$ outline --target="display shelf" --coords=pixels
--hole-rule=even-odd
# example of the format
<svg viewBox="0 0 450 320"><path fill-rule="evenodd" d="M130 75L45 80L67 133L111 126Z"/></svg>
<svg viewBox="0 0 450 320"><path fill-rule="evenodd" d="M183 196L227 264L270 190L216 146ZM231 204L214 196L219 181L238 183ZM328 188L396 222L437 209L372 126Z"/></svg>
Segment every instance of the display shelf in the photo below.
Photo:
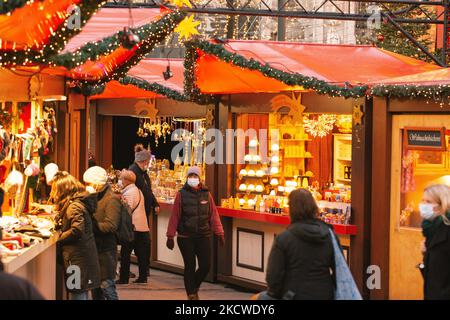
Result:
<svg viewBox="0 0 450 320"><path fill-rule="evenodd" d="M221 207L218 207L218 211L219 215L232 218L256 221L281 225L286 225L286 226L290 224L290 217L287 215L280 214L262 213L254 211L248 210L240 210ZM333 227L336 234L343 235L357 235L357 229L356 225L331 224Z"/></svg>
<svg viewBox="0 0 450 320"><path fill-rule="evenodd" d="M351 179L338 178L337 180L336 178L336 181L349 182L351 182Z"/></svg>
<svg viewBox="0 0 450 320"><path fill-rule="evenodd" d="M306 142L312 142L312 139L280 139L280 141L295 141L299 142L297 141Z"/></svg>
<svg viewBox="0 0 450 320"><path fill-rule="evenodd" d="M352 160L353 159L343 158L337 158L338 161L342 161L351 162Z"/></svg>
<svg viewBox="0 0 450 320"><path fill-rule="evenodd" d="M284 159L313 159L313 157L299 156L284 156Z"/></svg>

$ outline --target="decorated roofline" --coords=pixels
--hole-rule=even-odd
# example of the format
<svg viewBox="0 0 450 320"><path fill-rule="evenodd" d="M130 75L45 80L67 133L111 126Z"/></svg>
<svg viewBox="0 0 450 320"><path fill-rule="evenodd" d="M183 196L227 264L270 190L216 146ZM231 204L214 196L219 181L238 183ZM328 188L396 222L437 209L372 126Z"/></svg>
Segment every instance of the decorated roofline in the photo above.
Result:
<svg viewBox="0 0 450 320"><path fill-rule="evenodd" d="M1 0L0 3L0 14L11 14L14 10L19 9L27 5L30 0ZM37 2L42 2L46 0L33 0Z"/></svg>
<svg viewBox="0 0 450 320"><path fill-rule="evenodd" d="M0 65L7 66L14 66L32 64L51 64L50 59L59 53L66 45L71 38L81 32L82 29L95 12L105 4L106 0L82 0L76 5L80 8L81 22L80 28L70 28L67 26L70 16L55 30L53 35L49 38L48 43L44 45L40 50L35 49L23 50L0 50Z"/></svg>

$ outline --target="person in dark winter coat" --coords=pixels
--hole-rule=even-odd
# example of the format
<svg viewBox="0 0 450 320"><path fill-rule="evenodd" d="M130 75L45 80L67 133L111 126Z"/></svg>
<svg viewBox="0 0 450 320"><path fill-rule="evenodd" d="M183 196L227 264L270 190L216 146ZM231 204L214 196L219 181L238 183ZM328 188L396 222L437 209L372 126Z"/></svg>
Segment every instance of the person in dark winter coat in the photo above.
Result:
<svg viewBox="0 0 450 320"><path fill-rule="evenodd" d="M159 212L159 205L156 198L153 193L151 187L151 183L150 178L147 173L147 169L149 165L151 157L151 153L147 150L140 144L135 146L135 161L129 168L136 176L136 180L135 184L138 188L143 193L145 202L145 209L148 217L151 215L152 211Z"/></svg>
<svg viewBox="0 0 450 320"><path fill-rule="evenodd" d="M188 171L187 181L184 187L178 192L176 196L172 214L168 225L166 246L172 251L174 247L174 238L177 233L177 242L183 258L184 264L184 280L186 292L189 300L199 300L198 292L201 285L210 270L211 252L211 235L216 234L222 247L224 244L224 231L213 199L207 188L201 184L200 179L201 174L199 167L191 167ZM196 261L198 261L198 268L196 271Z"/></svg>
<svg viewBox="0 0 450 320"><path fill-rule="evenodd" d="M424 255L424 267L423 271L424 281L424 298L427 300L450 300L450 188L442 184L436 184L428 187L424 190L423 199L419 206L420 212L423 219L422 228L425 239L423 251Z"/></svg>
<svg viewBox="0 0 450 320"><path fill-rule="evenodd" d="M120 219L121 205L120 198L112 191L111 187L107 182L107 171L100 167L95 166L88 169L83 175L83 179L88 185L87 189L91 192L96 192L97 198L97 208L93 216L95 240L98 252L100 268L101 283L101 287L92 291L94 300L118 300L115 282L117 262L117 242L116 233L119 227Z"/></svg>
<svg viewBox="0 0 450 320"><path fill-rule="evenodd" d="M30 283L26 280L10 274L4 272L3 265L0 260L0 300L45 300L39 291ZM0 227L0 241L2 238L2 230Z"/></svg>
<svg viewBox="0 0 450 320"><path fill-rule="evenodd" d="M97 201L96 197L89 194L81 183L77 179L65 172L61 173L57 173L52 184L52 194L55 200L58 204L59 213L56 219L57 225L57 229L61 232L57 242L58 250L62 257L66 278L79 271L81 278L79 282L75 281L72 283L66 281L66 286L72 300L87 300L89 290L100 287L100 271L96 246L93 232L92 215L96 208Z"/></svg>
<svg viewBox="0 0 450 320"><path fill-rule="evenodd" d="M329 232L330 226L317 218L319 211L316 203L311 193L303 188L291 192L289 196L289 204L291 223L287 230L277 236L274 242L269 258L266 280L268 287L266 294L275 299L313 300L334 300L335 282L333 275L335 268L333 247Z"/></svg>

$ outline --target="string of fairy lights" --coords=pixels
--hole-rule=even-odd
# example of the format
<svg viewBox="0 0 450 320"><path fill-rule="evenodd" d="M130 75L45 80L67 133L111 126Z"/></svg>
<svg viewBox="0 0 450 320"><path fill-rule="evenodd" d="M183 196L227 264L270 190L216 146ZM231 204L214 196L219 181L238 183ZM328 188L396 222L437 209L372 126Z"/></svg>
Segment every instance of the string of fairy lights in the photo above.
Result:
<svg viewBox="0 0 450 320"><path fill-rule="evenodd" d="M79 33L90 18L90 17L96 13L98 9L102 7L106 2L105 0L80 0L78 3L79 11L74 12L75 15L80 15L80 28L74 28L68 26L70 14L67 10L69 6L62 11L55 13L57 15L61 15L65 17L64 23L62 24L55 30L49 27L47 31L51 36L47 42L39 49L33 48L29 48L22 50L17 49L7 50L2 50L0 53L0 67L7 66L12 67L34 63L39 64L51 64L51 58L61 52L72 37Z"/></svg>
<svg viewBox="0 0 450 320"><path fill-rule="evenodd" d="M290 86L300 86L318 93L332 97L356 98L376 96L381 97L410 98L410 99L421 98L439 103L442 107L446 104L450 105L450 84L445 84L425 86L412 84L394 85L378 85L371 87L364 85L353 86L349 85L343 86L334 85L318 79L297 73L283 71L273 67L269 64L246 58L236 52L231 52L222 45L191 38L199 33L198 29L211 31L211 20L205 24L195 20L193 14L188 16L184 11L175 10L166 14L158 21L136 28L130 28L129 32L137 36L140 42L128 46L124 41L124 30L98 41L87 43L73 52L60 54L70 38L77 34L81 29L70 29L67 25L67 17L63 24L55 30L48 30L51 35L50 40L38 50L34 49L0 51L0 67L5 66L11 67L36 63L53 66L63 66L70 70L81 66L88 61L96 61L112 53L121 46L134 52L131 58L119 66L112 60L104 65L105 71L98 79L86 81L88 74L80 75L82 79L71 79L70 86L75 90L86 95L98 94L102 92L109 81L116 80L123 84L130 84L142 89L155 92L179 101L191 101L201 104L213 103L217 99L215 95L203 94L197 86L195 77L199 52L214 55L220 59L243 69L257 70L268 77L276 79ZM160 43L166 39L174 31L178 33L178 41L187 40L184 67L184 93L177 92L157 83L150 83L145 80L128 76L127 72ZM106 1L102 0L80 0L78 4L81 17L81 28L89 19ZM252 22L246 20L233 29L233 37L249 36L259 29L260 19ZM9 14L15 10L39 0L20 1L0 0L0 13ZM193 6L189 0L168 0L179 9L185 6ZM223 24L223 33L228 31L228 22ZM227 0L218 0L222 5L226 5ZM212 28L218 36L220 28ZM238 21L240 17L233 17Z"/></svg>

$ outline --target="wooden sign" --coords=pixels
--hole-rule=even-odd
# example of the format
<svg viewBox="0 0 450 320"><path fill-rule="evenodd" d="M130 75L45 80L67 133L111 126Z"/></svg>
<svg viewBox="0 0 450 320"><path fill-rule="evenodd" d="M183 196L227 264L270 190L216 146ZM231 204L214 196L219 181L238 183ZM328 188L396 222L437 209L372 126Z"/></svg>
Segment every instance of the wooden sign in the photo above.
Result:
<svg viewBox="0 0 450 320"><path fill-rule="evenodd" d="M439 128L413 127L404 127L404 142L406 150L413 150L436 151L446 151L445 131L445 127Z"/></svg>

